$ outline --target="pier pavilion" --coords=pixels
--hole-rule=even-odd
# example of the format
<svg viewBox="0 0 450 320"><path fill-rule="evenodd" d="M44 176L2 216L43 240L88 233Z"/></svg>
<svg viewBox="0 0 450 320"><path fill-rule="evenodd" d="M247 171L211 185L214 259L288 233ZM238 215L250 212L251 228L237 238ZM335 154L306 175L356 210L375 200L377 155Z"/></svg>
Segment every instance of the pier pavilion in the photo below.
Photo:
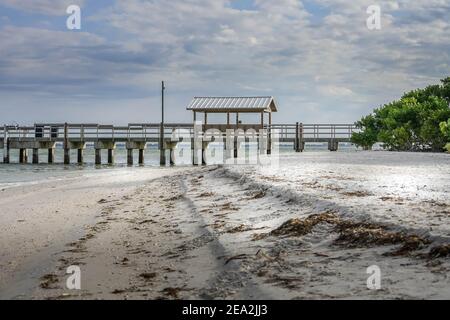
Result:
<svg viewBox="0 0 450 320"><path fill-rule="evenodd" d="M246 130L251 128L257 131L265 127L265 114L268 114L268 127L272 126L272 113L278 111L277 105L273 97L269 96L261 96L259 97L194 97L194 98L186 109L193 111L193 116L194 124L197 120L197 113L204 113L204 130L212 128L218 129L224 131L227 129L241 129ZM243 113L252 113L260 115L260 120L254 124L241 124L238 116ZM217 114L219 113L226 114L226 125L208 124L208 114L211 113ZM231 123L230 115L234 114L236 119L234 124Z"/></svg>

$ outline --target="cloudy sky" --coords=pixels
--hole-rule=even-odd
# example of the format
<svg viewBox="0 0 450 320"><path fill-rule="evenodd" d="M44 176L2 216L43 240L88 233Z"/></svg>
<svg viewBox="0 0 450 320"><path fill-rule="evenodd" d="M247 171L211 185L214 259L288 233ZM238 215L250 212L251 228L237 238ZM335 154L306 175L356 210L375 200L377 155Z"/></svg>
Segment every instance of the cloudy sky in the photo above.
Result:
<svg viewBox="0 0 450 320"><path fill-rule="evenodd" d="M130 122L159 122L160 80L167 82L167 121L191 121L191 114L184 109L194 95L274 95L281 111L274 117L275 122L353 122L373 108L398 97L405 91L437 82L450 74L450 0L203 0L109 0L0 0L0 123L24 123L60 121L126 124ZM81 30L71 31L66 28L66 8L72 4L80 5L82 12ZM366 23L368 5L381 6L381 30L368 30Z"/></svg>

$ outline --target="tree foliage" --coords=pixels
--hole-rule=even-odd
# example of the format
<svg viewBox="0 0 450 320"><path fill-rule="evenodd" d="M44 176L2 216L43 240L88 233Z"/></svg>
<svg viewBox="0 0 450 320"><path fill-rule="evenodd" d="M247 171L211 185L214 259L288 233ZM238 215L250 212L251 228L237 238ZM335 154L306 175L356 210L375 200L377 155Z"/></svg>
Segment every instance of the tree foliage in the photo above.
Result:
<svg viewBox="0 0 450 320"><path fill-rule="evenodd" d="M352 142L367 149L371 148L374 143L378 142L382 142L385 148L390 150L405 151L418 151L422 150L441 151L450 139L448 132L450 125L450 77L440 81L442 85L432 85L422 89L414 90L404 94L400 100L394 101L374 110L372 114L364 117L356 123L357 128L361 129L361 131L352 135Z"/></svg>

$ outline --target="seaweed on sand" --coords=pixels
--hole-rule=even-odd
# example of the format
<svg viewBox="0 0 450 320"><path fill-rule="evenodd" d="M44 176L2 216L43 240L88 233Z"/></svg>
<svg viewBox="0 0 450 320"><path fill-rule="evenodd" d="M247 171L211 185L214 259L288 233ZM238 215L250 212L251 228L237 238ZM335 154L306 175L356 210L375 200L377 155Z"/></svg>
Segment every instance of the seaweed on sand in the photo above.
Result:
<svg viewBox="0 0 450 320"><path fill-rule="evenodd" d="M46 274L39 279L41 280L40 287L43 289L53 289L57 288L56 285L58 283L58 279L57 275L53 274Z"/></svg>
<svg viewBox="0 0 450 320"><path fill-rule="evenodd" d="M427 256L431 259L433 259L443 257L449 257L450 255L450 244L446 244L438 246L432 248Z"/></svg>
<svg viewBox="0 0 450 320"><path fill-rule="evenodd" d="M333 225L334 231L338 233L337 237L334 241L335 245L344 246L348 248L355 248L401 244L401 247L391 252L386 253L386 255L397 256L405 255L420 249L431 243L428 239L415 235L411 235L401 232L389 231L385 226L377 224L362 222L356 222L340 219L334 213L328 212L312 215L304 219L293 218L287 221L277 228L268 233L255 235L252 240L260 240L270 236L293 236L300 237L311 233L314 227L322 223L327 223ZM444 256L449 255L450 247L435 250L434 255Z"/></svg>
<svg viewBox="0 0 450 320"><path fill-rule="evenodd" d="M398 232L390 232L383 226L375 224L345 222L341 222L338 226L339 232L339 236L335 241L336 244L343 245L350 248L375 246L403 244L403 246L392 252L387 254L397 256L406 254L412 251L417 250L430 242L428 240L416 235L410 235Z"/></svg>
<svg viewBox="0 0 450 320"><path fill-rule="evenodd" d="M318 214L314 214L304 219L293 218L285 222L279 227L266 234L259 234L254 236L254 240L259 240L264 238L268 236L303 236L311 232L316 225L320 223L336 223L337 218L334 214L329 212Z"/></svg>

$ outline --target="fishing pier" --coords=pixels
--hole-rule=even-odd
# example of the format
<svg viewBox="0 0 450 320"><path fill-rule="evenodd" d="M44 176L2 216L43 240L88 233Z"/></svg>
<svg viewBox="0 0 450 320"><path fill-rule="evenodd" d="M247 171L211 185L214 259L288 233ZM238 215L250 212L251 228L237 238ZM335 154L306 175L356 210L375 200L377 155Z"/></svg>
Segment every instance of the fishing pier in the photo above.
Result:
<svg viewBox="0 0 450 320"><path fill-rule="evenodd" d="M133 123L123 126L81 123L43 123L30 126L17 126L5 125L0 128L0 147L3 151L3 163L13 163L10 150L19 149L19 163L55 163L55 150L59 145L64 151L63 164L75 163L84 164L84 151L88 145L95 149L95 164L103 164L102 150L107 150L107 164L114 164L114 153L118 144L124 145L127 150L127 164L133 165L135 161L134 152L138 153L137 162L144 165L144 150L151 144L157 144L160 152L161 166L166 164L166 149L169 153L170 164L176 156L180 143L190 143L192 152L192 164L204 164L204 155L211 142L220 142L225 152L225 157L237 157L239 148L250 142L255 142L259 153L270 154L274 144L291 144L295 152L302 152L307 142L327 142L329 151L337 151L340 142L350 142L351 135L357 129L351 124L305 124L298 122L291 124L272 124L272 113L277 111L277 106L273 97L199 97L193 99L187 109L193 112L193 123ZM226 115L226 122L222 124L212 124L207 122L209 113L222 113ZM257 123L243 124L238 117L244 113L251 113L259 116ZM47 150L47 159L39 159L41 149ZM77 150L75 159L71 159L71 150ZM231 121L231 115L235 120Z"/></svg>

